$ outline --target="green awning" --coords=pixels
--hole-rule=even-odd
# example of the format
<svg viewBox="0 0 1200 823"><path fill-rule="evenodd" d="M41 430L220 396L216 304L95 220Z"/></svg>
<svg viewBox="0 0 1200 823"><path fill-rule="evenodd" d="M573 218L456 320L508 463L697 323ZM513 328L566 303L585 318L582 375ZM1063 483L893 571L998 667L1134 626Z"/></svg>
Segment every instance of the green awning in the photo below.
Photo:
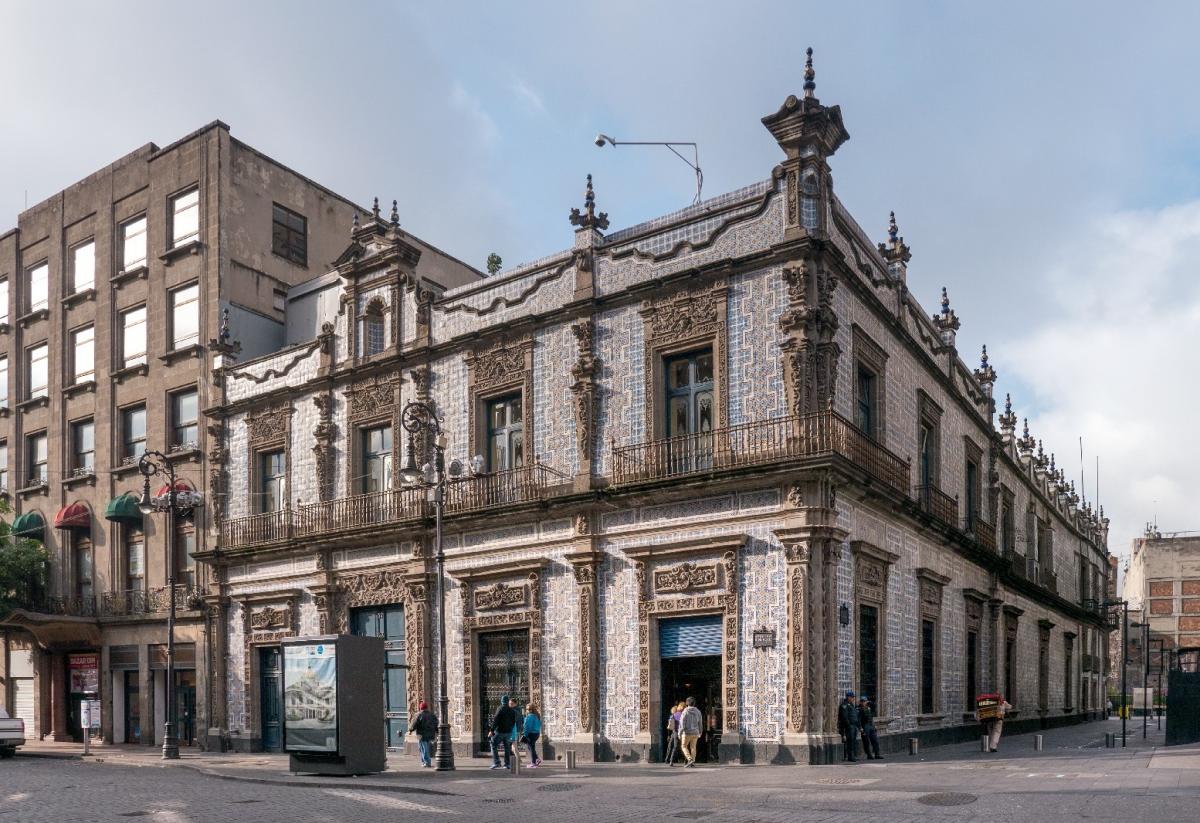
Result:
<svg viewBox="0 0 1200 823"><path fill-rule="evenodd" d="M45 521L42 515L37 512L27 512L19 515L13 520L10 531L14 536L36 540L44 543Z"/></svg>
<svg viewBox="0 0 1200 823"><path fill-rule="evenodd" d="M141 526L143 516L138 506L137 499L132 493L127 493L111 500L106 507L104 515L105 519L111 521L133 526Z"/></svg>

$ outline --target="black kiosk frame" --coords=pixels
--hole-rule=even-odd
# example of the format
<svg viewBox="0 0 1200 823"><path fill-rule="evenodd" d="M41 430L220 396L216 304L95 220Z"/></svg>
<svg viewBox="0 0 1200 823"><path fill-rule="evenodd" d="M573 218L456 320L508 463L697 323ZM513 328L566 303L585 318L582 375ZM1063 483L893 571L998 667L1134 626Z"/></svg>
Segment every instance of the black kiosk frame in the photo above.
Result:
<svg viewBox="0 0 1200 823"><path fill-rule="evenodd" d="M385 712L383 685L385 652L383 639L350 635L324 635L290 639L282 643L283 661L283 749L289 752L289 771L331 775L350 775L382 772L386 767L386 739L383 720Z"/></svg>

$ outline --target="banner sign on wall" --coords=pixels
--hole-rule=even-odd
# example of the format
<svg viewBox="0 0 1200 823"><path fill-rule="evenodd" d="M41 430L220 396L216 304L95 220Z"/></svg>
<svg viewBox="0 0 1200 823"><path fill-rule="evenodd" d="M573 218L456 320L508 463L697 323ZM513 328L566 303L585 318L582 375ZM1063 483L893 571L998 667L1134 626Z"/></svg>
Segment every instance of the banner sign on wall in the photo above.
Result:
<svg viewBox="0 0 1200 823"><path fill-rule="evenodd" d="M337 664L335 646L331 643L300 644L283 646L284 665L283 670L285 748L291 751L337 752Z"/></svg>
<svg viewBox="0 0 1200 823"><path fill-rule="evenodd" d="M93 694L98 693L99 670L99 654L92 653L90 654L70 654L68 658L68 667L70 679L70 692L77 694Z"/></svg>

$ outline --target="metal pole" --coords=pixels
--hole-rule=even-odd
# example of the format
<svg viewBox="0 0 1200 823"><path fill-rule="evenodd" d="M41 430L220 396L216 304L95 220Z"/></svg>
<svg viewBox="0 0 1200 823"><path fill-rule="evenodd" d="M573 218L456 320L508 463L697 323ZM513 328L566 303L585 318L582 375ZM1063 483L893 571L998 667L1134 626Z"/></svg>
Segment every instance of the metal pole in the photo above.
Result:
<svg viewBox="0 0 1200 823"><path fill-rule="evenodd" d="M1143 624L1145 640L1143 646L1144 663L1143 692L1143 738L1147 739L1147 734L1148 714L1151 709L1151 704L1146 700L1149 689L1149 675L1150 671L1149 656L1150 628L1148 621L1148 616L1144 614L1143 618L1146 622Z"/></svg>
<svg viewBox="0 0 1200 823"><path fill-rule="evenodd" d="M1122 601L1121 605L1122 611L1122 651L1121 695L1122 743L1122 748L1126 747L1126 731L1128 707L1127 698L1128 630L1128 614L1127 603Z"/></svg>
<svg viewBox="0 0 1200 823"><path fill-rule="evenodd" d="M167 522L168 530L166 543L167 549L167 593L168 597L166 690L167 694L167 716L162 749L162 759L179 759L179 747L176 718L177 712L177 699L175 683L175 647L174 640L176 615L175 580L176 567L175 548L176 479L173 464L163 457L163 462L169 483Z"/></svg>
<svg viewBox="0 0 1200 823"><path fill-rule="evenodd" d="M437 564L438 638L440 659L439 674L439 725L435 756L435 771L455 771L454 758L450 733L447 676L448 665L445 618L445 555L442 536L442 522L446 481L444 451L443 447L435 445L436 485L434 491L435 513L435 540Z"/></svg>

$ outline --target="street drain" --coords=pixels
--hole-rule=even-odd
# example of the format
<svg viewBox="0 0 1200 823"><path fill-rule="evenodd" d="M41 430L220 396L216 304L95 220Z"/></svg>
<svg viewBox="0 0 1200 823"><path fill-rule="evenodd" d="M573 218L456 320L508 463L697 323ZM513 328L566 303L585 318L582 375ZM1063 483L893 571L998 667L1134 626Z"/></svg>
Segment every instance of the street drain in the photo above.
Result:
<svg viewBox="0 0 1200 823"><path fill-rule="evenodd" d="M151 812L144 810L141 811L137 811L122 813L119 814L119 816L124 817L133 817L146 816Z"/></svg>
<svg viewBox="0 0 1200 823"><path fill-rule="evenodd" d="M230 801L236 804L250 804L262 802L261 800L257 799L245 799L241 800Z"/></svg>
<svg viewBox="0 0 1200 823"><path fill-rule="evenodd" d="M695 811L685 811L674 814L674 817L678 819L700 819L713 814L713 811L703 810L697 810Z"/></svg>
<svg viewBox="0 0 1200 823"><path fill-rule="evenodd" d="M942 793L934 793L923 795L917 798L917 802L925 805L936 806L953 806L966 805L975 802L978 798L974 795L966 793L944 792Z"/></svg>
<svg viewBox="0 0 1200 823"><path fill-rule="evenodd" d="M827 785L858 785L876 781L864 778L837 777L835 778L822 778L817 780L816 783Z"/></svg>
<svg viewBox="0 0 1200 823"><path fill-rule="evenodd" d="M538 791L555 792L562 792L571 791L580 788L582 784L572 783L555 783L551 784L545 784L538 787Z"/></svg>
<svg viewBox="0 0 1200 823"><path fill-rule="evenodd" d="M513 798L501 797L494 798L483 798L481 802L492 804L507 804L513 802Z"/></svg>

